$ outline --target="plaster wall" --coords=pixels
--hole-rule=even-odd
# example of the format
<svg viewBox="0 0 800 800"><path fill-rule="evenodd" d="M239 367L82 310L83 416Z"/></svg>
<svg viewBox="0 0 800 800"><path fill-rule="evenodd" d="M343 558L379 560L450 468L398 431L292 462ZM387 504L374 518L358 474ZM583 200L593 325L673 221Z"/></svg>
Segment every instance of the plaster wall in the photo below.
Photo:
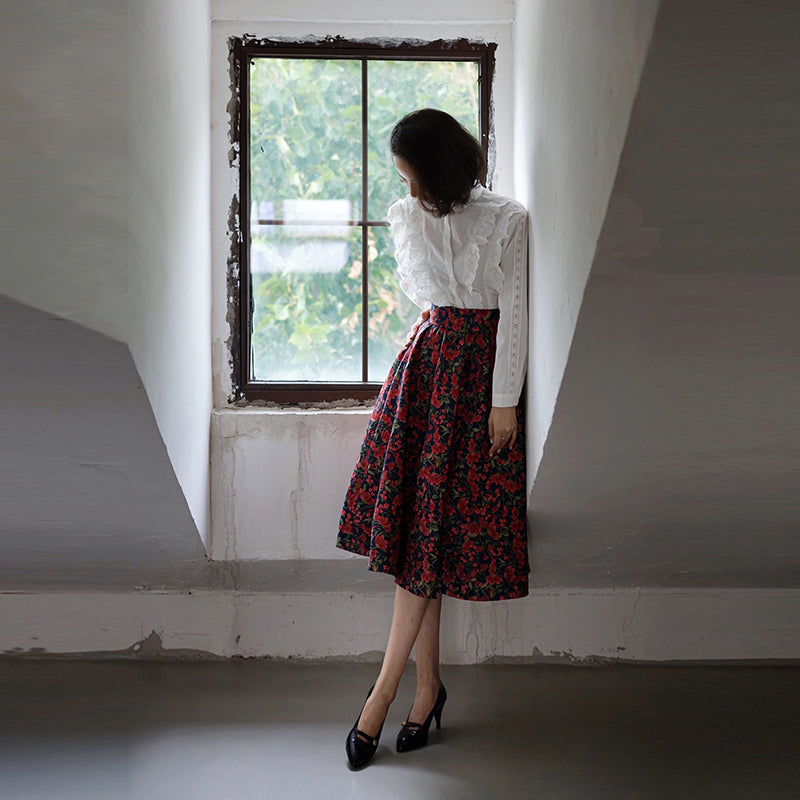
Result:
<svg viewBox="0 0 800 800"><path fill-rule="evenodd" d="M617 0L613 3L600 3L589 0L517 0L514 49L515 150L514 159L517 197L530 209L530 340L527 394L528 446L528 479L530 488L542 457L596 245L607 206L658 7L658 0Z"/></svg>
<svg viewBox="0 0 800 800"><path fill-rule="evenodd" d="M238 409L214 412L212 436L214 546L212 557L226 559L312 559L353 558L335 548L334 541L342 502L364 434L368 412L361 410L295 410Z"/></svg>
<svg viewBox="0 0 800 800"><path fill-rule="evenodd" d="M533 497L533 556L557 583L568 578L585 585L608 580L632 580L636 585L799 586L800 452L798 357L800 350L800 272L797 257L797 190L800 168L796 152L800 115L796 98L800 59L793 34L800 28L800 7L785 0L769 0L757 6L720 1L663 0L634 108Z"/></svg>
<svg viewBox="0 0 800 800"><path fill-rule="evenodd" d="M3 243L3 267L0 271L0 292L19 301L78 322L120 340L126 340L132 315L128 294L131 282L128 270L130 197L127 189L131 175L126 128L126 71L130 41L126 34L127 3L120 0L85 0L79 3L53 3L46 0L9 0L3 3L3 23L0 27L0 105L3 111L0 127L0 237Z"/></svg>
<svg viewBox="0 0 800 800"><path fill-rule="evenodd" d="M290 22L319 22L324 26L331 24L364 24L374 31L368 35L395 35L395 24L445 24L451 28L455 20L466 25L481 24L493 25L500 21L510 21L514 14L514 0L464 0L458 3L451 0L442 3L432 4L423 0L410 0L402 5L402 13L398 13L397 7L385 0L355 0L348 2L346 8L329 0L301 0L290 5L278 0L211 0L211 13L214 20ZM382 26L382 33L376 33L378 26Z"/></svg>
<svg viewBox="0 0 800 800"><path fill-rule="evenodd" d="M238 173L229 164L230 139L228 39L245 33L260 37L297 39L337 35L357 39L413 38L417 39L470 38L497 43L494 102L497 160L494 185L498 191L513 194L512 38L513 2L459 3L452 0L432 6L419 2L404 6L402 13L385 0L335 7L319 0L303 0L290 6L276 2L259 3L218 0L212 3L212 199L214 415L212 437L212 558L352 558L334 549L334 536L344 494L368 420L370 409L321 410L237 408L228 405L231 383L226 269L229 253L228 217L231 200L238 192Z"/></svg>
<svg viewBox="0 0 800 800"><path fill-rule="evenodd" d="M209 540L209 454L211 402L211 342L210 177L209 83L210 67L210 13L208 0L186 3L179 0L139 0L130 4L127 23L131 56L127 87L130 176L130 246L127 266L131 277L130 296L131 318L127 340L144 384L168 452L203 541Z"/></svg>
<svg viewBox="0 0 800 800"><path fill-rule="evenodd" d="M580 3L543 3L443 4L406 6L401 17L388 5L351 6L346 13L314 0L295 5L288 16L284 6L218 0L212 4L212 66L213 240L214 264L222 265L228 257L227 205L237 190L236 173L228 167L228 102L227 37L247 32L256 35L295 37L328 35L432 38L471 36L498 43L494 98L497 162L495 188L522 199L532 210L531 351L528 394L530 428L529 485L539 463L616 168L658 4L656 0L610 4ZM216 443L212 461L213 529L211 553L216 559L234 551L239 557L298 557L284 538L306 542L318 557L347 557L333 549L333 534L353 461L341 456L357 453L369 412L352 412L327 411L301 420L307 431L319 426L315 458L322 462L318 483L308 484L309 467L304 462L302 445L282 436L282 430L296 428L291 415L303 412L288 410L241 423L226 419L224 443ZM221 268L214 273L214 407L225 414L230 386L226 286ZM267 534L261 505L292 508L291 497L299 491L317 499L316 529L301 518L297 534ZM248 431L244 440L229 434L236 426ZM256 497L261 498L252 511L238 511ZM259 445L251 437L260 426Z"/></svg>
<svg viewBox="0 0 800 800"><path fill-rule="evenodd" d="M0 296L0 481L0 591L37 588L48 592L61 585L74 592L94 581L112 581L124 575L129 586L170 584L177 575L201 571L206 565L204 550L161 438L151 408L127 346L89 328Z"/></svg>
<svg viewBox="0 0 800 800"><path fill-rule="evenodd" d="M0 133L0 225L4 265L0 275L0 293L127 343L157 419L159 431L200 533L207 539L209 508L210 343L209 124L210 11L208 1L92 0L70 3L11 0L3 5L3 24L0 30L0 99L4 110ZM84 388L87 393L127 365L127 353L121 362L99 372ZM82 353L67 354L58 349L65 363L82 361Z"/></svg>
<svg viewBox="0 0 800 800"><path fill-rule="evenodd" d="M330 592L290 591L286 593L213 590L171 591L0 593L0 653L19 655L58 653L92 657L201 658L212 656L265 657L291 659L341 659L380 662L386 642L386 621L391 617L394 591L366 592L351 586ZM797 660L800 653L797 625L797 590L665 589L653 588L615 589L579 588L535 591L527 598L509 603L466 603L443 599L441 657L443 664L516 663L595 663L599 660L648 661Z"/></svg>

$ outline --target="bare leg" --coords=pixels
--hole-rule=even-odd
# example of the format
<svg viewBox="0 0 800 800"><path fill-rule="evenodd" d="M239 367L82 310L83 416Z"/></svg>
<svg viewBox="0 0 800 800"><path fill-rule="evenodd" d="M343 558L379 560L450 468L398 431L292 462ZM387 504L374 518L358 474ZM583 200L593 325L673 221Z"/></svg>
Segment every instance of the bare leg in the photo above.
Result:
<svg viewBox="0 0 800 800"><path fill-rule="evenodd" d="M386 651L380 672L371 695L362 712L358 725L359 730L371 737L376 736L385 718L390 704L394 700L401 677L429 606L438 602L414 595L398 586L396 590L392 622ZM436 614L436 626L438 632L438 614Z"/></svg>
<svg viewBox="0 0 800 800"><path fill-rule="evenodd" d="M416 641L416 670L417 684L414 702L407 721L422 724L435 705L440 685L439 638L441 607L441 596L428 602Z"/></svg>

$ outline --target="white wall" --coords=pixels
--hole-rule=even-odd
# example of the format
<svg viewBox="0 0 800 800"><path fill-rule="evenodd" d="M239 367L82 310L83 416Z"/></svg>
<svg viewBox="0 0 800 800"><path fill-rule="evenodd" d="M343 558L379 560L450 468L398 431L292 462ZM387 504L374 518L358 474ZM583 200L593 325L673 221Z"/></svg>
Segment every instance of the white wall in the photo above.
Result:
<svg viewBox="0 0 800 800"><path fill-rule="evenodd" d="M352 558L349 554L335 549L335 537L343 500L365 431L368 415L364 410L322 410L239 409L232 411L219 411L214 414L212 432L212 458L214 481L212 497L213 519L213 557L221 559L313 559Z"/></svg>
<svg viewBox="0 0 800 800"><path fill-rule="evenodd" d="M530 287L530 349L527 393L528 411L528 481L531 486L543 452L594 253L607 206L658 7L658 0L619 0L603 3L592 0L518 0L516 5L514 81L515 127L515 194L531 212Z"/></svg>
<svg viewBox="0 0 800 800"><path fill-rule="evenodd" d="M0 235L3 245L0 291L22 302L81 323L120 340L126 339L130 317L128 302L129 196L126 188L132 171L127 156L126 115L126 72L129 42L126 34L125 3L118 0L85 0L79 3L55 3L44 0L4 0L0 30L0 184Z"/></svg>
<svg viewBox="0 0 800 800"><path fill-rule="evenodd" d="M228 254L227 206L236 189L236 173L227 167L228 122L224 106L229 98L226 37L246 31L257 36L300 37L305 35L412 36L423 38L474 36L498 43L495 95L498 165L496 188L519 198L532 210L531 347L528 387L529 451L529 488L540 460L566 362L583 293L612 185L658 4L657 0L625 0L614 4L589 1L551 2L520 0L515 11L509 3L413 5L404 8L403 21L393 21L393 8L381 3L333 11L323 0L309 0L293 5L289 15L284 5L219 0L212 4L213 26L212 100L214 209L213 251L215 264L224 264ZM247 470L243 451L234 477L231 460L237 455L236 438L228 436L225 443L226 454L214 468L214 495L227 499L214 513L212 553L217 557L230 548L232 508L271 487L285 484L284 463L296 464L291 492L303 485L302 453L273 466L275 475ZM330 558L336 555L332 541L339 510L329 487L348 480L334 471L339 453L355 451L367 417L360 430L333 423L329 443L318 452L333 478L313 488L331 498L326 529L305 531L303 537L327 537ZM214 379L216 408L224 409L230 386L230 368L227 356L226 290L222 270L214 271ZM236 526L237 552L276 556L283 551L259 525ZM284 494L270 495L276 508L287 501ZM264 418L265 427L281 425L275 418ZM456 26L445 18L460 19Z"/></svg>
<svg viewBox="0 0 800 800"><path fill-rule="evenodd" d="M714 0L663 0L628 131L532 499L534 559L558 586L566 574L583 586L614 578L617 585L686 585L767 587L800 586L800 442L798 360L800 349L800 265L797 258L797 187L800 181L795 132L800 130L800 106L795 102L800 52L787 32L800 30L800 5L782 0L766 0L757 6Z"/></svg>
<svg viewBox="0 0 800 800"><path fill-rule="evenodd" d="M544 442L614 171L656 4L655 0L609 4L520 0L516 13L510 0L406 4L398 21L395 6L384 0L333 7L324 0L305 0L292 4L238 0L207 1L91 0L68 4L16 0L5 5L2 47L3 150L0 156L4 188L0 219L5 249L0 291L34 306L75 320L129 344L173 465L202 536L208 528L208 418L211 407L208 341L213 341L213 390L217 409L226 409L230 383L225 275L228 205L236 190L235 173L229 169L227 36L244 33L288 37L316 36L451 38L466 36L498 42L494 108L498 155L496 187L527 202L533 211L532 350L529 396L531 427L531 480ZM330 475L341 451L353 451L361 432L333 424L335 432L319 456ZM235 503L270 485L270 474L239 474L233 486L215 488ZM209 212L208 71L212 74L212 207ZM331 483L305 488L332 497ZM209 285L213 280L213 327L209 326ZM208 250L208 218L211 222L213 275ZM214 18L209 61L209 15ZM298 465L294 492L304 479ZM328 519L339 513L331 499ZM515 26L518 57L512 56ZM512 68L518 73L512 95ZM274 495L275 508L286 498Z"/></svg>
<svg viewBox="0 0 800 800"><path fill-rule="evenodd" d="M494 93L497 164L494 186L499 192L513 192L511 157L513 151L512 82L513 4L509 0L454 2L427 4L418 0L403 7L401 20L395 5L385 0L356 3L335 7L323 0L301 0L295 3L218 0L212 4L212 151L213 351L215 412L212 454L212 557L217 558L322 558L351 557L334 549L335 534L344 494L368 420L369 410L321 411L238 409L228 407L231 379L228 343L226 265L229 254L228 216L231 199L238 191L238 173L227 163L230 147L228 105L230 94L228 38L246 33L261 37L297 39L335 35L351 38L469 38L497 43Z"/></svg>
<svg viewBox="0 0 800 800"><path fill-rule="evenodd" d="M128 120L131 171L130 212L131 247L127 264L131 275L130 303L133 313L127 340L152 406L174 468L203 540L207 541L209 525L209 452L211 403L211 311L209 110L210 106L210 13L208 0L136 0L131 3L128 24L131 53Z"/></svg>
<svg viewBox="0 0 800 800"><path fill-rule="evenodd" d="M170 585L177 575L206 566L204 549L160 435L151 408L127 345L84 326L0 296L0 450L0 591L51 589L66 583L70 591L123 578L127 586Z"/></svg>
<svg viewBox="0 0 800 800"><path fill-rule="evenodd" d="M201 535L206 537L209 513L209 424L211 409L210 321L209 130L210 9L208 0L82 0L66 4L41 0L7 0L0 29L0 171L3 189L0 210L3 257L0 292L34 307L75 321L129 345L173 466Z"/></svg>
<svg viewBox="0 0 800 800"><path fill-rule="evenodd" d="M34 594L15 592L0 593L0 651L28 658L38 653L150 658L261 657L289 659L329 659L379 662L386 643L386 628L392 613L393 585L387 578L387 591L374 592L362 581L320 592L305 587L283 592L209 589L111 592L101 589L88 594L65 590ZM506 602L472 603L443 599L441 655L442 664L527 663L595 664L607 660L650 661L797 660L800 654L797 620L798 590L667 589L640 587L623 589L593 588L534 590L528 598Z"/></svg>

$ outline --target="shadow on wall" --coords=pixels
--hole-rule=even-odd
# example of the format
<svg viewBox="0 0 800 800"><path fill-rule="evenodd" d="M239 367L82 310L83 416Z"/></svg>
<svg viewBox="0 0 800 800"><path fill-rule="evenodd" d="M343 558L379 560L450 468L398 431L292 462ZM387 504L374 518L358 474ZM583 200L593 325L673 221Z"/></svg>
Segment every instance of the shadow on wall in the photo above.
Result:
<svg viewBox="0 0 800 800"><path fill-rule="evenodd" d="M540 581L562 585L737 586L790 587L800 585L800 545L796 533L800 510L800 427L795 410L800 406L800 385L794 377L800 342L800 286L793 207L800 171L790 131L800 130L800 107L792 98L800 57L789 32L800 27L800 7L776 0L754 7L717 2L699 4L667 0L662 4L627 137L533 496L532 535Z"/></svg>
<svg viewBox="0 0 800 800"><path fill-rule="evenodd" d="M203 547L167 455L146 396L126 346L92 330L0 296L0 366L6 389L0 400L0 417L5 422L0 529L0 582L45 584L49 578L69 574L76 584L99 575L128 577L133 586L142 581L142 569L153 580L205 563Z"/></svg>

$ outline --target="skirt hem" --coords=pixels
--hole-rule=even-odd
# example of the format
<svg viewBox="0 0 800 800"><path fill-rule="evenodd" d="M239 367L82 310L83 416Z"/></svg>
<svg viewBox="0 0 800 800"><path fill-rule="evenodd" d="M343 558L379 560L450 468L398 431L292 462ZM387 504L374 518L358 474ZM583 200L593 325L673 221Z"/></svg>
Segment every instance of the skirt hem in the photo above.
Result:
<svg viewBox="0 0 800 800"><path fill-rule="evenodd" d="M405 581L389 569L369 564L368 570L377 574L383 574L393 576L397 585L414 595L430 599L443 595L454 599L472 602L495 602L519 599L529 596L529 584L527 578L511 585L507 582L503 582L506 589L501 596L490 596L484 593L469 594L446 585L434 590L423 585ZM364 553L357 550L337 545L337 549L352 553L362 557L369 557L369 553Z"/></svg>

